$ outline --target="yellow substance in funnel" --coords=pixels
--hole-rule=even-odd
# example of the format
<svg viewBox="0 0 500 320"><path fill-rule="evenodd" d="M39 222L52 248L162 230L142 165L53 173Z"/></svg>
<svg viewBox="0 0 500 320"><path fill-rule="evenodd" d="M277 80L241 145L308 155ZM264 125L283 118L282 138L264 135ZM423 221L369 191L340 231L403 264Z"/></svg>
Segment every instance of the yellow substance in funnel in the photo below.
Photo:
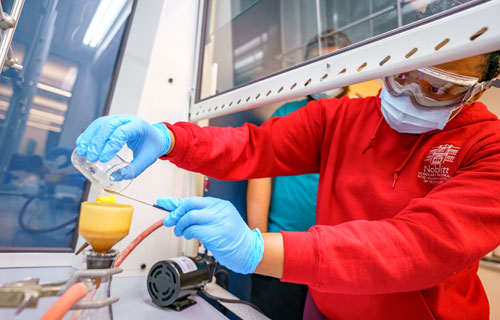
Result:
<svg viewBox="0 0 500 320"><path fill-rule="evenodd" d="M109 251L112 247L129 233L133 211L133 207L129 205L120 204L108 202L83 202L81 206L79 224L79 233L92 247L97 252L104 253Z"/></svg>
<svg viewBox="0 0 500 320"><path fill-rule="evenodd" d="M98 202L111 203L116 203L116 197L112 195L108 196L101 196L97 197L96 201Z"/></svg>

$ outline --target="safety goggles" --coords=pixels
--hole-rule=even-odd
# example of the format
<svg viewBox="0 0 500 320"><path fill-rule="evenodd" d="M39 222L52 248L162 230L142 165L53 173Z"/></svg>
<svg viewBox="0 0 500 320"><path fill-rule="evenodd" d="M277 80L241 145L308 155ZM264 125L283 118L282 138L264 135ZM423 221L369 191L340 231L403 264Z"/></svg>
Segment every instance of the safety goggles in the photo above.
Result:
<svg viewBox="0 0 500 320"><path fill-rule="evenodd" d="M412 71L401 73L384 78L387 91L393 96L408 95L416 107L427 109L431 108L457 108L466 103L472 97L479 92L490 87L493 84L494 80L479 82L479 79L475 77L464 76L455 74L431 67L427 67Z"/></svg>

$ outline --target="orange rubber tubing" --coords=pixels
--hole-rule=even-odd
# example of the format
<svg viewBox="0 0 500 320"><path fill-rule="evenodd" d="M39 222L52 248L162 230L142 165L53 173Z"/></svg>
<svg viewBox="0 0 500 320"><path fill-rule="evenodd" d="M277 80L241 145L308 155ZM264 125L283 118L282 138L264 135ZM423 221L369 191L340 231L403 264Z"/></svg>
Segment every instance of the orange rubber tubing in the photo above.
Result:
<svg viewBox="0 0 500 320"><path fill-rule="evenodd" d="M80 300L87 295L88 291L87 287L84 283L78 282L70 287L64 294L60 296L58 300L54 303L40 319L43 320L57 320L62 319L69 310Z"/></svg>
<svg viewBox="0 0 500 320"><path fill-rule="evenodd" d="M163 225L163 219L156 222L145 230L137 237L120 253L116 259L114 266L116 268L120 266L121 264L130 253L148 236Z"/></svg>

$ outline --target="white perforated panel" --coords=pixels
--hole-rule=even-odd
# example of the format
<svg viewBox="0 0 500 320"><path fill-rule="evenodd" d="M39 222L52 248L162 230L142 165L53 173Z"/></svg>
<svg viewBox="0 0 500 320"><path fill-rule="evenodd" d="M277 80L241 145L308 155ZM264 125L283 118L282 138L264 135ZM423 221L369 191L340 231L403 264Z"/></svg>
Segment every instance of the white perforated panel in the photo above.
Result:
<svg viewBox="0 0 500 320"><path fill-rule="evenodd" d="M500 50L500 0L492 0L411 29L334 55L248 85L196 103L192 100L190 108L190 121L196 121L254 108L273 103L305 96L312 93L340 87L422 67L459 59L478 54Z"/></svg>

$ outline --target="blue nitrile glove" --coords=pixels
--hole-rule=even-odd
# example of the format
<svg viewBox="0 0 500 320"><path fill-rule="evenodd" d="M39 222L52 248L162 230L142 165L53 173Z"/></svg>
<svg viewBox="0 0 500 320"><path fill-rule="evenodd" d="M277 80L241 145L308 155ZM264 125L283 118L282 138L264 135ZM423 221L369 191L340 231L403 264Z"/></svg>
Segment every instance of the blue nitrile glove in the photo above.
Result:
<svg viewBox="0 0 500 320"><path fill-rule="evenodd" d="M121 169L112 174L111 178L116 181L135 178L170 149L171 141L170 133L165 124L156 124L152 125L140 118L132 115L114 115L101 117L93 121L85 131L76 139L77 151L78 156L86 156L89 161L97 161L106 162L112 159L116 153L120 151L125 144L133 151L134 158L131 165Z"/></svg>
<svg viewBox="0 0 500 320"><path fill-rule="evenodd" d="M207 197L195 197L191 198L159 198L156 204L172 212L164 220L163 224L168 227L175 226L174 234L179 237L182 235L187 239L195 238L201 241L207 249L211 251L216 259L223 265L236 272L244 274L253 273L262 259L264 250L264 242L259 229L251 230L243 220L235 207L229 201Z"/></svg>

